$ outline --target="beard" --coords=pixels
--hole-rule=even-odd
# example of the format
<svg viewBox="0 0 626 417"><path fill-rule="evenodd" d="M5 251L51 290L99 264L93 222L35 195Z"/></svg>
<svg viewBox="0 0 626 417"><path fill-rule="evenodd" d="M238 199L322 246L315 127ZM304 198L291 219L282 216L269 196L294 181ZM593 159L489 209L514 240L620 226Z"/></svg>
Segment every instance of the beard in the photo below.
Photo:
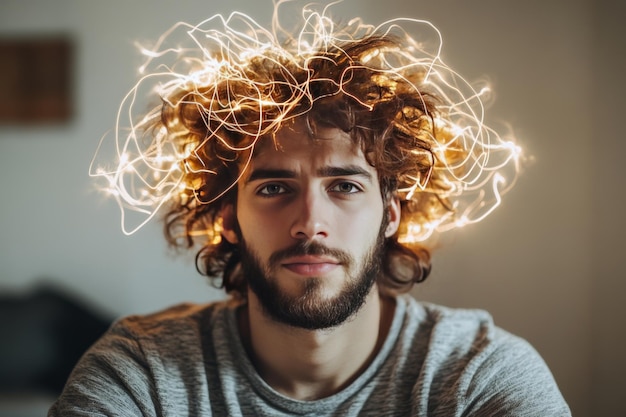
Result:
<svg viewBox="0 0 626 417"><path fill-rule="evenodd" d="M383 257L384 240L384 227L381 227L375 241L368 249L358 265L350 254L342 250L329 248L315 241L304 241L288 248L272 253L265 268L256 254L242 239L240 246L242 272L247 280L250 290L255 293L265 313L273 320L294 327L310 330L328 329L338 326L357 313L365 302L380 272L380 261ZM311 277L304 280L300 294L293 296L282 289L272 275L280 265L281 259L304 255L323 255L335 257L344 269L346 277L343 285L338 294L331 297L324 297L324 278Z"/></svg>

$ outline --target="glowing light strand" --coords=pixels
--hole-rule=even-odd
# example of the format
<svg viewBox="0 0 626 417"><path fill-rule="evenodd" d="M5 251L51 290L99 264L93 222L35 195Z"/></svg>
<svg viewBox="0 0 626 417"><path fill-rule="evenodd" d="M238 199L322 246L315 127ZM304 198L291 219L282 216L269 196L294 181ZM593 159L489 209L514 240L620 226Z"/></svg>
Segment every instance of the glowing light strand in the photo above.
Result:
<svg viewBox="0 0 626 417"><path fill-rule="evenodd" d="M216 109L199 108L208 127L208 120L218 120L231 131L251 135L248 125L239 125L235 113L249 104L257 107L262 118L266 109L280 110L275 120L264 120L252 135L257 138L275 129L294 106L308 94L307 83L292 82L288 86L293 96L281 102L268 100L264 90L274 87L245 77L245 69L254 57L262 56L278 67L282 61L296 63L315 58L319 52L338 47L347 40L361 38L374 33L394 34L403 38L410 47L402 50L379 51L376 58L383 62L387 72L399 78L407 67L423 71L423 83L435 92L443 102L446 118L435 118L436 128L451 132L444 142L435 137L433 151L439 163L432 167L449 187L436 191L450 201L453 210L428 221L410 224L400 241L416 242L428 239L435 231L442 232L481 221L501 203L501 195L512 187L519 170L520 148L511 141L502 140L498 133L484 124L485 111L481 98L489 89L484 88L478 91L441 60L442 35L429 21L405 18L392 19L377 26L364 24L359 18L353 19L339 31L328 16L329 4L320 12L305 7L302 11L302 29L294 36L280 24L279 11L286 0L276 2L271 31L265 29L247 15L235 11L227 17L216 15L196 25L179 22L163 34L152 49L141 48L146 60L139 70L142 76L124 98L118 110L114 132L101 140L90 166L90 176L105 178L106 192L116 200L121 212L121 225L124 233L132 234L152 219L167 201L190 186L184 182L185 172L201 172L207 175L216 175L212 170L190 166L185 160L204 143L185 147L182 153L164 131L151 132L148 128L160 117L161 102L145 114L143 100L156 95L166 102L174 99L179 91L190 91L200 96L212 90L207 102L219 101L223 107ZM216 85L225 80L244 82L253 94L238 101L218 96L217 89L199 90L197 86ZM429 191L429 175L415 174L413 186L398 190L405 199L419 198L420 191ZM408 35L411 26L411 33L434 33L434 49L430 50ZM460 160L447 161L447 151L461 149L465 156ZM113 140L114 155L107 154L103 146ZM132 227L127 226L130 212L139 216ZM210 140L220 140L228 147L228 142L216 134ZM231 148L240 151L254 146L255 139L243 148ZM213 199L218 198L233 187L234 182ZM106 168L113 161L114 167Z"/></svg>

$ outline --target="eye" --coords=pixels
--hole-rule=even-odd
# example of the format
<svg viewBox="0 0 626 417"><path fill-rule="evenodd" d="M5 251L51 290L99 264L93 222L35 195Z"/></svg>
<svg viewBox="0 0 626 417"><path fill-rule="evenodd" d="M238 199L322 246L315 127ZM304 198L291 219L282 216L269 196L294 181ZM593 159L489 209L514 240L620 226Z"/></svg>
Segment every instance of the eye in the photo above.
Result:
<svg viewBox="0 0 626 417"><path fill-rule="evenodd" d="M345 194L350 194L360 192L363 190L360 187L355 184L351 182L339 182L331 187L330 191Z"/></svg>
<svg viewBox="0 0 626 417"><path fill-rule="evenodd" d="M274 183L270 183L263 186L258 190L258 194L262 195L263 196L272 196L286 193L287 189L283 186L279 184Z"/></svg>

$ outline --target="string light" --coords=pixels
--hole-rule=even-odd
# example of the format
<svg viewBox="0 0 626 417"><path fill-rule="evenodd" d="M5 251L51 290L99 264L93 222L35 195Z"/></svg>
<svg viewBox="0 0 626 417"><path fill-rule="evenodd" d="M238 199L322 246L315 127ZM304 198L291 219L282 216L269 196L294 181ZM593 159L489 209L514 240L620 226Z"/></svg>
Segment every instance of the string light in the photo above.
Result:
<svg viewBox="0 0 626 417"><path fill-rule="evenodd" d="M418 172L411 178L415 183L399 190L400 197L409 200L419 197L420 192L436 192L452 206L446 213L434 213L408 225L400 238L401 242L419 242L427 239L435 232L442 232L481 221L501 203L501 195L511 188L518 173L521 150L513 141L504 139L484 123L485 111L482 100L489 88L476 89L441 60L442 35L429 21L406 18L393 19L376 26L366 24L357 17L338 30L328 14L330 5L319 12L307 6L302 11L301 29L293 35L281 25L281 8L287 0L276 2L271 30L265 29L249 16L236 11L227 17L216 15L196 25L179 22L161 36L153 48L140 48L146 60L139 70L141 77L124 98L118 110L114 131L102 139L90 166L90 176L103 178L104 191L116 200L122 213L122 231L130 235L152 219L171 198L194 187L185 181L186 173L199 171L208 176L215 175L214 171L191 166L185 162L202 144L192 143L182 146L164 129L150 130L160 118L161 102L146 112L145 98L155 96L175 107L184 91L201 95L214 90L206 87L230 80L245 84L251 93L246 97L228 101L221 97L207 97L208 101L219 100L219 106L197 109L206 119L217 120L231 132L238 132L253 137L243 148L231 148L236 151L252 148L259 137L276 130L294 107L309 94L306 81L293 80L289 86L292 96L280 102L273 101L264 92L272 88L247 76L246 70L254 58L260 56L279 67L283 61L302 65L329 49L338 48L348 40L359 39L372 34L391 34L401 37L409 47L396 50L377 51L361 60L361 66L374 59L388 73L400 78L407 68L419 69L423 74L422 84L432 90L442 100L445 117L435 117L433 129L446 134L433 136L433 155L437 160L428 176ZM257 106L260 115L271 108L276 117L257 124L257 131L237 123L236 112L248 106ZM429 189L429 181L434 172L446 185L444 190ZM417 33L434 39L433 47L428 49L423 42L419 42L408 34ZM127 219L129 211L140 217L132 223ZM222 140L218 134L212 140Z"/></svg>

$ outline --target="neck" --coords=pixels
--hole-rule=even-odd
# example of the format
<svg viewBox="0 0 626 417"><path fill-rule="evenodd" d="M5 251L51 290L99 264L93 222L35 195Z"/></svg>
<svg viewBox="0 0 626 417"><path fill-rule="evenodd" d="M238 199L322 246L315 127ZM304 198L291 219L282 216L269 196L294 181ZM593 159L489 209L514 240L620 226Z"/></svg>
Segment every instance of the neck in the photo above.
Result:
<svg viewBox="0 0 626 417"><path fill-rule="evenodd" d="M241 335L249 355L261 377L276 390L289 397L302 400L311 400L326 397L339 391L351 383L371 362L385 339L392 320L395 305L393 299L381 297L374 286L365 303L355 316L351 317L344 323L331 329L311 330L296 328L274 321L266 315L254 293L249 292L247 310L242 310L239 319Z"/></svg>

